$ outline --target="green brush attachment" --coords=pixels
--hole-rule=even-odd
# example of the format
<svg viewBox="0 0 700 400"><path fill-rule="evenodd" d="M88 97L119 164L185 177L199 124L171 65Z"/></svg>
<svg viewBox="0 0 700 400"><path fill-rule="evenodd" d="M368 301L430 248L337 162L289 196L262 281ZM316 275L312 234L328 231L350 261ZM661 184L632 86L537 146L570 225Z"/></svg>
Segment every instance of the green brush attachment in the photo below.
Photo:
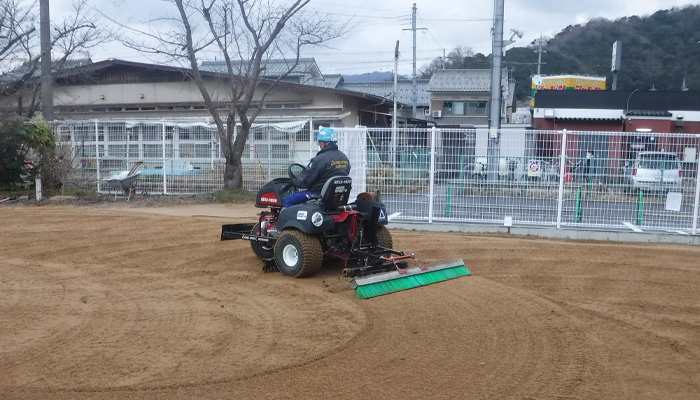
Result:
<svg viewBox="0 0 700 400"><path fill-rule="evenodd" d="M426 269L421 269L418 267L409 268L406 273L402 274L396 271L356 278L351 281L351 286L355 290L357 298L365 299L439 282L464 276L472 275L471 273L465 266L463 260L459 259L441 263L428 265Z"/></svg>

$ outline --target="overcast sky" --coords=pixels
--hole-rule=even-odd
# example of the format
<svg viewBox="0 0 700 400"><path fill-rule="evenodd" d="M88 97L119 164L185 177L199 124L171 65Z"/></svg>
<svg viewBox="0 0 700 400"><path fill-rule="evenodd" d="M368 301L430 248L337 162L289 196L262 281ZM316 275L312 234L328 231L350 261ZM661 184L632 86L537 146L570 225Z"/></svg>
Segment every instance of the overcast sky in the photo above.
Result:
<svg viewBox="0 0 700 400"><path fill-rule="evenodd" d="M335 20L352 18L356 27L343 38L331 42L328 48L307 50L302 56L315 58L323 73L355 74L376 71L393 71L396 40L400 41L399 73L411 76L413 49L411 26L411 15L413 3L417 8L416 58L417 69L458 46L469 48L475 53L490 54L492 20L494 12L493 1L482 0L313 0L309 6ZM645 16L664 9L700 4L699 0L505 0L504 40L511 38L511 29L521 30L525 35L510 46L526 46L541 35L552 37L569 25L582 24L594 18L616 19L627 16ZM116 19L123 21L143 22L166 12L177 12L173 5L163 0L88 0L90 4ZM92 55L93 61L115 58L141 62L154 62L152 56L141 55L115 42L94 50ZM71 7L72 0L50 0L52 18L59 16Z"/></svg>

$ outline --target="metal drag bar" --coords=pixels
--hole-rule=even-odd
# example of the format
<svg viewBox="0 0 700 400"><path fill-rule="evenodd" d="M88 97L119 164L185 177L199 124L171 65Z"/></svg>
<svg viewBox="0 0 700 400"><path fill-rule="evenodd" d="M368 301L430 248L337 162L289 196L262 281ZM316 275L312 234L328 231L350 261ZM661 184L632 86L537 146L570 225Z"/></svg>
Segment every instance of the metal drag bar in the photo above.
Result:
<svg viewBox="0 0 700 400"><path fill-rule="evenodd" d="M376 283L383 282L415 275L419 275L424 273L446 269L461 266L465 266L463 259L456 259L454 260L427 265L426 265L424 270L419 267L412 267L407 269L405 273L400 273L399 271L395 271L355 278L350 282L352 289L365 285Z"/></svg>

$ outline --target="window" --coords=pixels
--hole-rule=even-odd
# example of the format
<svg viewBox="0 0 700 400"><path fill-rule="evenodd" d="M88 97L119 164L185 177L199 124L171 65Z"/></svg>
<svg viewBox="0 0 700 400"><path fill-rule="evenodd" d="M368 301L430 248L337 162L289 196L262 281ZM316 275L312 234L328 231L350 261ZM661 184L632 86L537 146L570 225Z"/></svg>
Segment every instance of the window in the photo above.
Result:
<svg viewBox="0 0 700 400"><path fill-rule="evenodd" d="M165 157L167 158L171 158L175 157L173 146L172 144L166 144L165 147Z"/></svg>
<svg viewBox="0 0 700 400"><path fill-rule="evenodd" d="M179 157L182 158L193 158L194 156L194 148L193 144L181 144L179 147Z"/></svg>
<svg viewBox="0 0 700 400"><path fill-rule="evenodd" d="M194 157L197 158L210 158L211 156L211 150L209 145L207 144L195 144L194 147Z"/></svg>
<svg viewBox="0 0 700 400"><path fill-rule="evenodd" d="M66 126L61 126L59 129L59 133L58 137L60 142L69 142L71 141L70 128Z"/></svg>
<svg viewBox="0 0 700 400"><path fill-rule="evenodd" d="M162 125L141 125L142 135L144 141L159 141L163 139L161 139Z"/></svg>
<svg viewBox="0 0 700 400"><path fill-rule="evenodd" d="M306 126L303 127L305 128L303 128L297 132L296 133L296 141L301 142L308 142L310 139L310 134Z"/></svg>
<svg viewBox="0 0 700 400"><path fill-rule="evenodd" d="M288 144L256 144L255 147L256 156L258 159L277 160L285 160L285 161L290 159L290 152Z"/></svg>
<svg viewBox="0 0 700 400"><path fill-rule="evenodd" d="M119 170L123 168L123 160L101 160L100 164L103 169L110 170Z"/></svg>
<svg viewBox="0 0 700 400"><path fill-rule="evenodd" d="M203 141L213 141L216 136L216 132L213 128L209 128L200 126L195 126L197 127L193 127L194 140Z"/></svg>
<svg viewBox="0 0 700 400"><path fill-rule="evenodd" d="M90 141L94 141L95 138L94 133L94 126L84 125L79 125L74 128L75 130L75 141L78 142Z"/></svg>
<svg viewBox="0 0 700 400"><path fill-rule="evenodd" d="M126 146L124 145L110 145L108 148L108 154L109 156L118 157L124 157L126 153Z"/></svg>
<svg viewBox="0 0 700 400"><path fill-rule="evenodd" d="M178 130L178 135L180 140L188 140L192 139L191 134L193 128L185 127L179 127Z"/></svg>
<svg viewBox="0 0 700 400"><path fill-rule="evenodd" d="M93 145L87 145L83 147L82 152L82 156L87 157L95 157L96 155L96 147Z"/></svg>
<svg viewBox="0 0 700 400"><path fill-rule="evenodd" d="M453 102L449 101L445 101L443 104L443 115L452 115L453 113Z"/></svg>
<svg viewBox="0 0 700 400"><path fill-rule="evenodd" d="M162 156L162 149L161 145L157 145L147 144L148 145L144 145L144 158L161 158Z"/></svg>
<svg viewBox="0 0 700 400"><path fill-rule="evenodd" d="M165 129L165 139L168 140L173 140L174 126L166 126Z"/></svg>
<svg viewBox="0 0 700 400"><path fill-rule="evenodd" d="M129 145L129 152L128 157L131 158L138 158L139 156L139 152L138 145Z"/></svg>
<svg viewBox="0 0 700 400"><path fill-rule="evenodd" d="M126 141L127 139L125 128L125 124L107 124L105 127L108 133L108 137L109 141Z"/></svg>
<svg viewBox="0 0 700 400"><path fill-rule="evenodd" d="M483 116L488 115L487 102L485 101L474 101L465 103L467 106L466 115L472 115Z"/></svg>
<svg viewBox="0 0 700 400"><path fill-rule="evenodd" d="M460 101L445 101L443 104L443 115L464 116L488 116L488 101L468 101L464 102Z"/></svg>

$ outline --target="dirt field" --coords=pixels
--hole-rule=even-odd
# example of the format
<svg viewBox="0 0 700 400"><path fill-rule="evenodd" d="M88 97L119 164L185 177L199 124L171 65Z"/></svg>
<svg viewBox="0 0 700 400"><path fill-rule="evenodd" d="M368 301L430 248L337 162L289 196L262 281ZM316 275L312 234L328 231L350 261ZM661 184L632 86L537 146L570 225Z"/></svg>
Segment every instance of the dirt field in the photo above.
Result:
<svg viewBox="0 0 700 400"><path fill-rule="evenodd" d="M700 247L673 245L648 245L560 241L510 237L392 231L396 248L415 252L424 263L462 258L474 275L367 300L358 300L337 267L325 267L317 277L301 280L263 273L247 242L218 240L222 223L253 222L256 209L250 205L198 205L144 208L119 202L105 205L3 205L0 209L0 399L226 399L698 399L700 392Z"/></svg>

